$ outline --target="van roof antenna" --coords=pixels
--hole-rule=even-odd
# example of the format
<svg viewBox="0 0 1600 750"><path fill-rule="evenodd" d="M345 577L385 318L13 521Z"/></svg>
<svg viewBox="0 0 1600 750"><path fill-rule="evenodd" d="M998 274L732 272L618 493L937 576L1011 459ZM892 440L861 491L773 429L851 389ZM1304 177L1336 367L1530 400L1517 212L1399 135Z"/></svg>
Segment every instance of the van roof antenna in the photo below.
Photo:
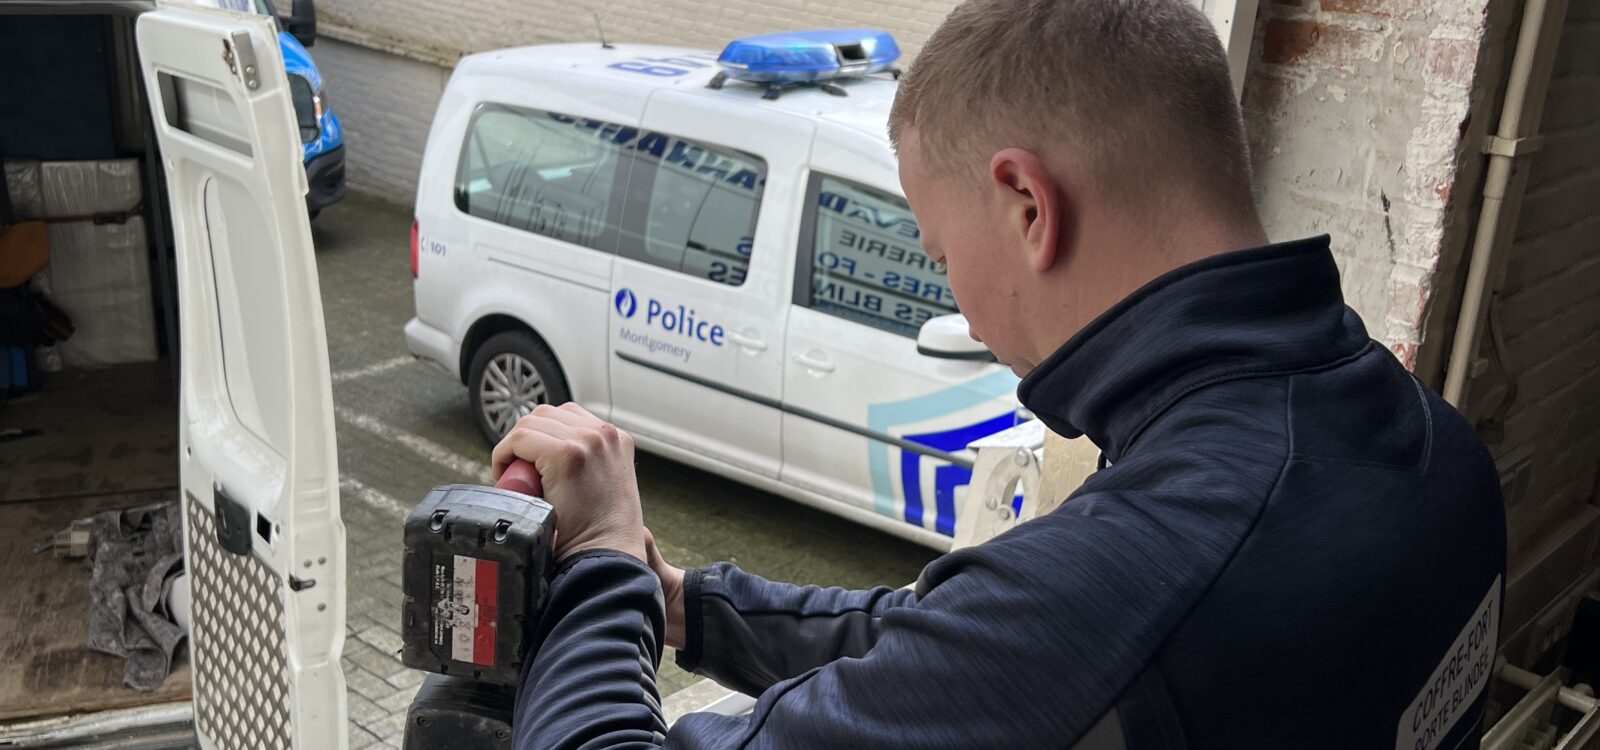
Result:
<svg viewBox="0 0 1600 750"><path fill-rule="evenodd" d="M614 46L607 42L598 11L592 13L599 37L602 49L613 49Z"/></svg>

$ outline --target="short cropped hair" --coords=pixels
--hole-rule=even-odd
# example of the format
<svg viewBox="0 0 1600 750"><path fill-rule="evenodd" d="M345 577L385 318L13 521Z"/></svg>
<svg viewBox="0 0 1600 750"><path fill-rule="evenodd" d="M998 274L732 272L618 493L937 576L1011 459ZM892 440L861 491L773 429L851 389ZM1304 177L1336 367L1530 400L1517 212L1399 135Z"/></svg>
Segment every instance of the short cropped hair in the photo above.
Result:
<svg viewBox="0 0 1600 750"><path fill-rule="evenodd" d="M1097 189L1120 200L1159 199L1162 190L1185 182L1193 197L1254 213L1248 151L1224 49L1206 16L1184 0L965 0L946 17L902 78L889 120L889 136L897 149L908 129L916 131L923 160L934 172L978 174L987 167L989 157L999 148L1020 147L1037 152L1059 149L1088 169Z"/></svg>

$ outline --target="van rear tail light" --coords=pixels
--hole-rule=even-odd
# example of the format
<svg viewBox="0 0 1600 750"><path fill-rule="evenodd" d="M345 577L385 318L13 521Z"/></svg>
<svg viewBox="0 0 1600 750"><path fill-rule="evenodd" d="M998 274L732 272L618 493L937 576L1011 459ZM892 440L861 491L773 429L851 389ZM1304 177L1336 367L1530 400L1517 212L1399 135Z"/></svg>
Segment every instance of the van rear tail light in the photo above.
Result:
<svg viewBox="0 0 1600 750"><path fill-rule="evenodd" d="M419 263L419 236L418 223L414 220L410 233L410 267L411 273L414 279L418 277Z"/></svg>

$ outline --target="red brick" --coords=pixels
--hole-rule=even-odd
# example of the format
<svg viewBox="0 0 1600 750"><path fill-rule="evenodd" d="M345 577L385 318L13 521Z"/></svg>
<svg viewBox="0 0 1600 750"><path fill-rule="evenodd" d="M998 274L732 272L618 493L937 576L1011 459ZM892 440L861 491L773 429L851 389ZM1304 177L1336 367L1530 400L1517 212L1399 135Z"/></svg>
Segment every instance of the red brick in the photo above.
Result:
<svg viewBox="0 0 1600 750"><path fill-rule="evenodd" d="M1463 87L1467 87L1471 85L1477 62L1479 46L1477 40L1441 39L1429 39L1423 43L1423 53L1427 68L1426 78L1431 82Z"/></svg>
<svg viewBox="0 0 1600 750"><path fill-rule="evenodd" d="M1320 0L1320 7L1323 12L1374 16L1386 18L1409 17L1417 11L1420 0Z"/></svg>
<svg viewBox="0 0 1600 750"><path fill-rule="evenodd" d="M1353 72L1364 62L1374 62L1381 56L1385 37L1383 33L1332 23L1298 19L1269 19L1264 27L1262 49L1262 62L1271 64L1304 66L1309 65L1326 66Z"/></svg>
<svg viewBox="0 0 1600 750"><path fill-rule="evenodd" d="M1291 19L1274 19L1267 20L1264 28L1262 46L1262 61L1271 64L1291 64L1302 58L1318 41L1322 33L1322 26L1315 21Z"/></svg>
<svg viewBox="0 0 1600 750"><path fill-rule="evenodd" d="M1419 344L1413 343L1400 343L1390 345L1390 350L1400 361L1405 368L1409 371L1414 371L1416 366Z"/></svg>

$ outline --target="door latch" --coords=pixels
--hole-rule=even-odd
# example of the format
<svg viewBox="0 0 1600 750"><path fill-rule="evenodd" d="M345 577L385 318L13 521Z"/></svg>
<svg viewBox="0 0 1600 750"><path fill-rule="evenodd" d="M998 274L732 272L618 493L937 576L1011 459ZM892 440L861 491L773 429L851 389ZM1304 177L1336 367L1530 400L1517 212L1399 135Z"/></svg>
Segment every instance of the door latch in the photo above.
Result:
<svg viewBox="0 0 1600 750"><path fill-rule="evenodd" d="M251 532L250 515L249 509L229 495L218 482L213 484L213 501L215 516L215 530L218 544L224 550L232 554L245 555L251 551L252 544L250 536Z"/></svg>

